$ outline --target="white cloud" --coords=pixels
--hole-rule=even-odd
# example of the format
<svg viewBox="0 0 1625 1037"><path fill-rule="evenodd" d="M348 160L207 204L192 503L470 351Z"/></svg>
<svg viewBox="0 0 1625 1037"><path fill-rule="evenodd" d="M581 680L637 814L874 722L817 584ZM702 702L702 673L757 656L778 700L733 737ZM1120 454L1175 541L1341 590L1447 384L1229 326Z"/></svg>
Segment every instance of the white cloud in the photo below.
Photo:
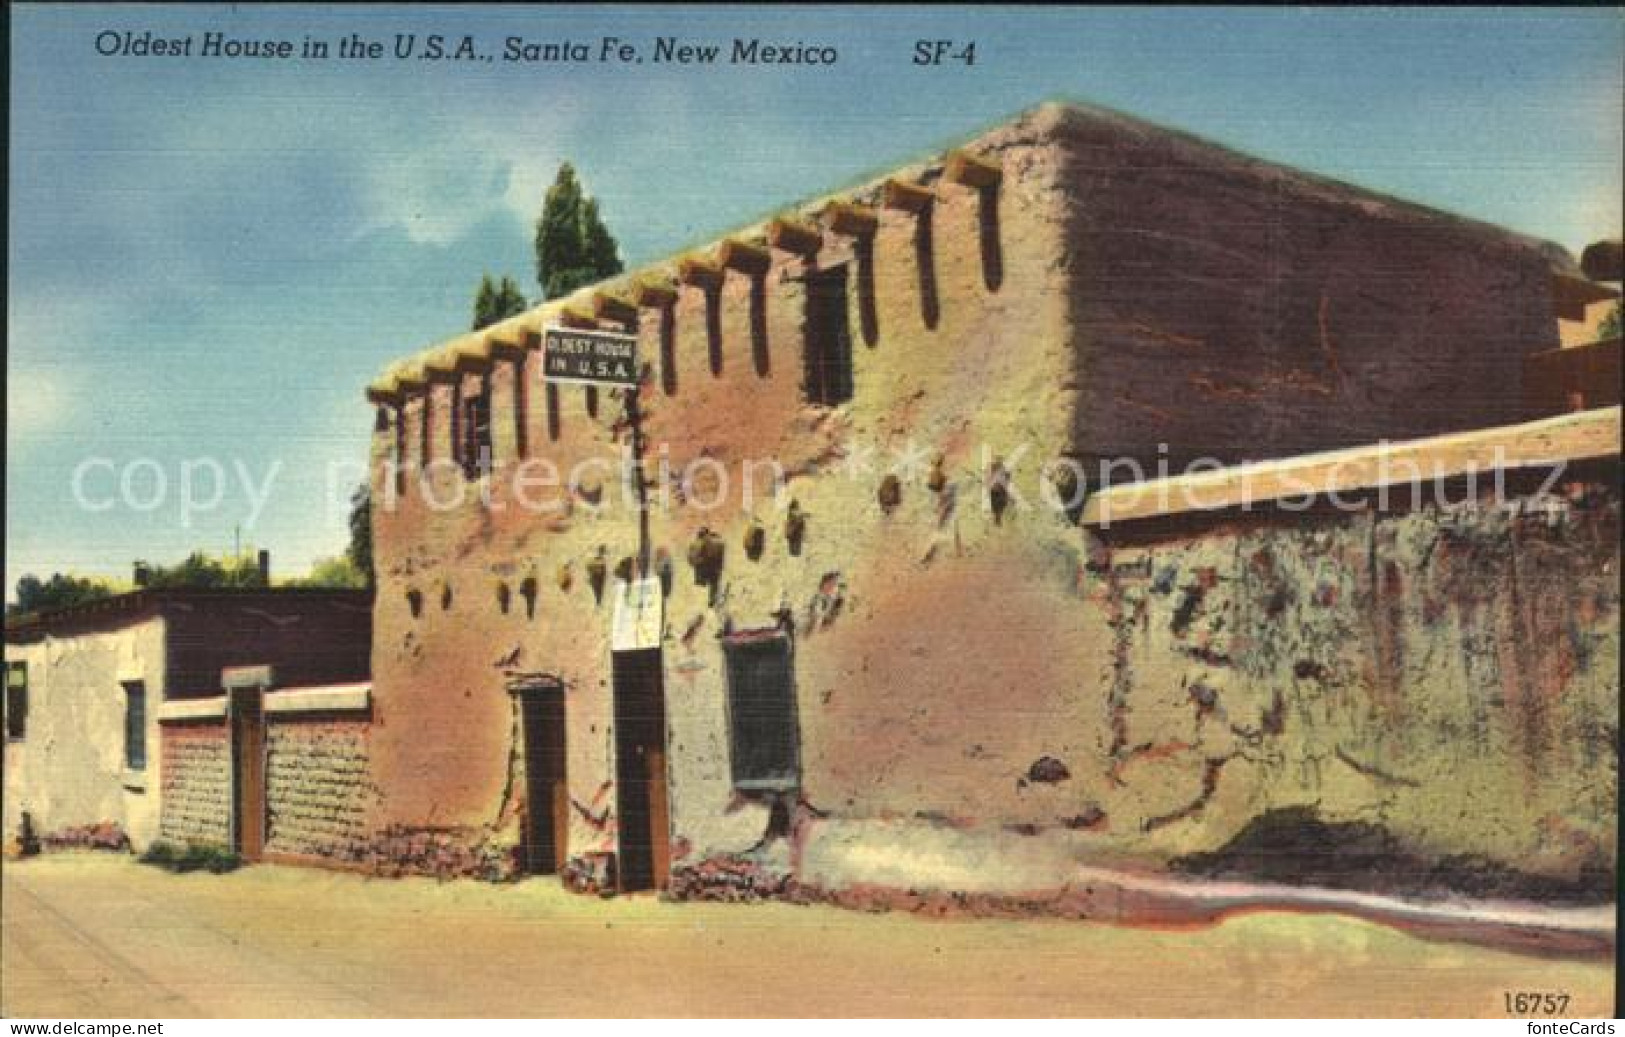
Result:
<svg viewBox="0 0 1625 1037"><path fill-rule="evenodd" d="M50 367L8 367L7 399L8 439L13 446L36 438L61 426L71 410L72 395L70 381L61 365Z"/></svg>
<svg viewBox="0 0 1625 1037"><path fill-rule="evenodd" d="M90 333L91 329L108 328L108 314L100 304L79 300L60 301L18 294L7 301L7 417L8 445L15 446L61 430L73 413L83 380L75 364L65 359L67 342L74 336Z"/></svg>

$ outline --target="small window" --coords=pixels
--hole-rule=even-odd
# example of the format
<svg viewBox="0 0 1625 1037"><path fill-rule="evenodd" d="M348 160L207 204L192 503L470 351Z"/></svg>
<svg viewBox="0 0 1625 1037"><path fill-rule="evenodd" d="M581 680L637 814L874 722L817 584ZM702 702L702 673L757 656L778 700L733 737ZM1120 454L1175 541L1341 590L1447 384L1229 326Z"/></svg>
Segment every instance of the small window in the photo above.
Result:
<svg viewBox="0 0 1625 1037"><path fill-rule="evenodd" d="M852 350L848 314L847 265L842 264L810 273L807 278L804 387L808 403L835 406L850 400L853 394Z"/></svg>
<svg viewBox="0 0 1625 1037"><path fill-rule="evenodd" d="M733 635L723 640L727 674L732 781L736 789L790 791L799 787L799 739L790 638L779 631Z"/></svg>
<svg viewBox="0 0 1625 1037"><path fill-rule="evenodd" d="M26 663L14 662L7 665L7 675L5 705L5 718L6 738L14 740L23 740L26 736L28 705L28 679Z"/></svg>
<svg viewBox="0 0 1625 1037"><path fill-rule="evenodd" d="M462 400L463 412L460 426L463 439L460 451L465 477L473 479L489 468L492 445L490 379L482 379L480 392Z"/></svg>
<svg viewBox="0 0 1625 1037"><path fill-rule="evenodd" d="M126 700L125 725L125 766L127 770L140 771L146 769L146 694L143 682L136 681L123 683Z"/></svg>

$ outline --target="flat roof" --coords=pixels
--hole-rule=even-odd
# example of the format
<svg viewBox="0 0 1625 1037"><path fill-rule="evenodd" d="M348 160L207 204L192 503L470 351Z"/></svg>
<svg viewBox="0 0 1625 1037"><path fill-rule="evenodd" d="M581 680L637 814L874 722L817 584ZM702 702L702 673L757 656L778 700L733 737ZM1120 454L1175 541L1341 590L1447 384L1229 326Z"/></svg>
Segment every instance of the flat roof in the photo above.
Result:
<svg viewBox="0 0 1625 1037"><path fill-rule="evenodd" d="M1066 100L1048 100L959 138L923 158L901 162L886 173L865 176L815 197L786 202L776 213L577 290L565 297L543 301L486 328L461 332L391 362L367 387L368 396L389 397L422 381L426 367L453 368L460 357L488 357L493 341L522 343L570 310L590 310L593 296L600 293L618 296L634 290L642 281L670 282L680 260L708 255L724 241L735 240L766 248L768 224L776 217L816 224L830 202L877 203L888 179L899 178L928 183L941 176L949 153L959 149L975 150L1028 119L1044 120L1044 132L1065 132L1069 122L1107 127L1164 143L1189 160L1221 166L1241 174L1270 180L1275 189L1307 191L1319 198L1359 205L1375 218L1382 214L1444 221L1459 229L1542 251L1561 280L1572 281L1571 291L1589 290L1575 260L1560 246L1500 227L1280 163L1262 159L1180 129L1164 126L1109 108Z"/></svg>
<svg viewBox="0 0 1625 1037"><path fill-rule="evenodd" d="M147 588L55 609L5 619L4 631L6 643L27 642L59 628L97 623L137 620L170 604L203 604L224 602L257 604L294 600L325 600L365 605L372 601L373 591L344 588L272 587L213 587L209 588Z"/></svg>

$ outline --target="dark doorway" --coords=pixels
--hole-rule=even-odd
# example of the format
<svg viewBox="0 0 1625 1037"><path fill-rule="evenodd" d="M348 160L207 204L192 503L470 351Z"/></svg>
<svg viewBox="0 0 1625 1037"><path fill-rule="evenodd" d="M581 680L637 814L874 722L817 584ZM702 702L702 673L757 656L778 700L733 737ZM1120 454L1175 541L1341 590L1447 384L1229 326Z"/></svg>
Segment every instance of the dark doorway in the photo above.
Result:
<svg viewBox="0 0 1625 1037"><path fill-rule="evenodd" d="M669 860L669 827L666 772L666 735L661 652L657 649L613 653L614 704L618 830L619 834L618 876L620 889L625 892L662 888L667 880Z"/></svg>
<svg viewBox="0 0 1625 1037"><path fill-rule="evenodd" d="M850 400L853 394L852 352L848 311L848 267L844 263L807 274L807 319L804 336L805 347L804 376L805 396L810 403L834 406Z"/></svg>
<svg viewBox="0 0 1625 1037"><path fill-rule="evenodd" d="M526 783L526 815L524 829L525 869L531 874L558 874L567 858L570 803L566 775L565 711L562 683L550 682L541 684L531 684L515 690L520 707Z"/></svg>
<svg viewBox="0 0 1625 1037"><path fill-rule="evenodd" d="M230 727L232 778L232 849L245 861L258 861L263 854L266 832L265 759L266 748L263 709L263 687L230 687L228 706Z"/></svg>

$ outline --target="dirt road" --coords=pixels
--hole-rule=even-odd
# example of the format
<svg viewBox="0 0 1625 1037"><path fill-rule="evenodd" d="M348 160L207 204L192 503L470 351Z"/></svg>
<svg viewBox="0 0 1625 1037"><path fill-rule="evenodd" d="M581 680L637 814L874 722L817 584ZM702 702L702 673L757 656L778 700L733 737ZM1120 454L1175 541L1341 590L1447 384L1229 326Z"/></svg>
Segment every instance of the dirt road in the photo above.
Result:
<svg viewBox="0 0 1625 1037"><path fill-rule="evenodd" d="M543 880L510 886L401 880L262 866L227 875L170 875L117 856L86 854L4 863L0 1009L9 1017L376 1016L737 1016L1502 1015L1504 990L1568 992L1575 1016L1611 1013L1612 973L1607 963L1545 959L1450 943L1429 942L1374 924L1330 915L1251 914L1203 930L1155 931L1064 921L943 920L784 905L666 904L649 897L602 900L572 896Z"/></svg>

